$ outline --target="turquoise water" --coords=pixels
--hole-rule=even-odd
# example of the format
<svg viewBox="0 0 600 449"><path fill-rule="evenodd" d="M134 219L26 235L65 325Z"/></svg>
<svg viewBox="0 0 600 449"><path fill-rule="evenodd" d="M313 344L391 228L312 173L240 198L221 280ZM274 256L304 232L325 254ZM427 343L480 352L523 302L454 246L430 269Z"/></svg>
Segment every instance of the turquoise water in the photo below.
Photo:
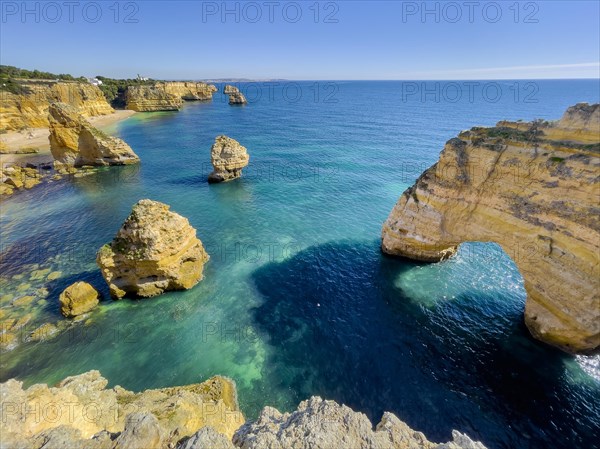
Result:
<svg viewBox="0 0 600 449"><path fill-rule="evenodd" d="M242 409L252 419L265 404L287 411L312 394L343 402L377 421L387 409L434 440L447 440L455 428L483 441L490 448L598 448L600 421L600 357L571 357L531 339L522 321L525 295L520 275L510 259L496 245L464 244L455 259L430 266L384 257L379 250L380 227L398 198L424 168L436 161L445 141L473 125L491 125L502 119L558 118L568 106L580 101L599 102L598 81L498 82L503 93L497 102L479 86L470 99L465 85L457 102L455 85L429 83L426 88L441 95L413 95L402 97L416 86L397 82L340 82L242 86L252 103L245 107L230 107L219 92L211 103L189 103L178 113L141 113L113 127L112 132L125 139L142 159L140 167L114 167L83 178L68 178L14 196L1 204L2 294L16 297L45 285L49 294L36 320L59 321L58 294L74 280L87 280L101 290L105 297L87 325L79 324L46 343L25 343L1 356L0 381L17 376L28 383L55 382L66 376L97 368L113 384L133 390L197 382L219 373L237 381ZM94 261L97 249L112 238L134 204L143 197L165 202L192 222L211 257L203 281L190 291L172 292L149 300L112 302ZM252 159L241 180L221 185L207 185L211 144L218 133L235 138L247 147ZM53 281L34 280L23 286L33 265L62 271L63 277Z"/></svg>

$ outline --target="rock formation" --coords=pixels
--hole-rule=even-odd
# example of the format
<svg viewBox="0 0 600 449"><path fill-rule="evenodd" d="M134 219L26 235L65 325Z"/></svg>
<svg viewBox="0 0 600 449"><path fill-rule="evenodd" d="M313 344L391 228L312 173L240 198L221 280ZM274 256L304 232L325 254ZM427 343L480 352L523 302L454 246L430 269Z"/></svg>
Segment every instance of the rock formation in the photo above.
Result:
<svg viewBox="0 0 600 449"><path fill-rule="evenodd" d="M319 397L313 397L308 400L301 402L296 411L283 414L271 407L265 407L257 421L246 423L235 434L233 438L234 445L242 449L258 449L267 447L271 449L281 449L292 448L301 449L324 448L350 448L445 449L486 449L481 443L475 442L459 432L453 431L454 442L439 444L428 441L425 435L412 429L393 414L386 411L374 432L372 424L366 415L352 410L344 405L340 405L333 401L324 400Z"/></svg>
<svg viewBox="0 0 600 449"><path fill-rule="evenodd" d="M200 82L158 82L152 85L132 86L128 86L125 95L127 109L144 112L161 111L170 111L179 110L183 104L183 100L188 101L202 101L211 100L213 93L217 91L215 86Z"/></svg>
<svg viewBox="0 0 600 449"><path fill-rule="evenodd" d="M151 390L135 393L118 386L107 390L108 381L97 370L64 379L53 389L43 384L36 384L24 390L22 382L12 379L0 385L0 397L2 416L0 427L3 448L46 448L59 446L46 445L48 440L55 442L62 440L65 444L59 447L81 447L101 449L124 448L130 449L137 447L145 449L174 447L179 440L191 436L201 428L209 426L230 440L237 428L244 423L244 418L238 407L235 384L230 380L219 375L199 384ZM37 409L38 414L30 412Z"/></svg>
<svg viewBox="0 0 600 449"><path fill-rule="evenodd" d="M67 104L77 109L79 113L86 117L111 114L113 110L98 87L87 83L73 82L32 81L22 83L25 93L18 95L5 91L0 91L0 128L8 130L19 130L25 128L45 128L49 126L48 117L48 110L51 103L59 102Z"/></svg>
<svg viewBox="0 0 600 449"><path fill-rule="evenodd" d="M228 95L231 94L235 93L239 93L239 89L237 87L230 85L225 85L223 91L223 93Z"/></svg>
<svg viewBox="0 0 600 449"><path fill-rule="evenodd" d="M41 182L42 174L39 169L32 167L22 167L15 165L12 166L8 165L7 166L0 168L0 196L5 195L11 195L16 190L30 189Z"/></svg>
<svg viewBox="0 0 600 449"><path fill-rule="evenodd" d="M71 318L88 312L98 305L99 301L99 293L89 284L85 282L76 282L65 289L60 295L59 300L61 313L66 317Z"/></svg>
<svg viewBox="0 0 600 449"><path fill-rule="evenodd" d="M55 160L55 164L79 167L86 165L93 166L133 164L139 162L139 158L123 140L107 135L90 124L75 108L63 103L53 103L49 109L50 135L50 150Z"/></svg>
<svg viewBox="0 0 600 449"><path fill-rule="evenodd" d="M233 449L237 447L244 449L285 449L289 448L304 449L362 448L367 449L486 449L483 445L454 430L453 441L443 444L432 443L423 434L412 429L394 415L386 411L375 430L366 416L343 405L313 397L301 403L296 411L283 414L270 407L265 407L256 422L244 424L244 418L239 409L235 385L231 380L216 376L203 383L134 393L117 386L106 390L107 382L98 371L91 371L80 375L66 378L54 388L39 383L24 390L22 382L12 379L0 385L0 406L3 412L0 428L3 449L41 449L77 447L83 449Z"/></svg>
<svg viewBox="0 0 600 449"><path fill-rule="evenodd" d="M248 165L249 160L249 156L245 147L235 140L226 136L222 135L216 138L214 143L211 148L211 160L214 170L208 177L208 183L226 182L240 177L242 173L242 169Z"/></svg>
<svg viewBox="0 0 600 449"><path fill-rule="evenodd" d="M460 243L467 241L496 242L512 257L523 277L527 296L524 320L534 337L569 352L590 352L600 348L600 206L598 198L600 158L600 105L579 104L568 109L562 118L555 122L501 122L494 128L473 128L448 141L441 153L439 161L423 173L412 187L404 191L382 228L382 248L385 253L430 262L442 260L452 255Z"/></svg>
<svg viewBox="0 0 600 449"><path fill-rule="evenodd" d="M165 92L164 87L158 86L129 86L126 91L125 97L126 101L126 108L132 110L142 112L167 111L174 111L179 110L182 106L183 102L180 96Z"/></svg>
<svg viewBox="0 0 600 449"><path fill-rule="evenodd" d="M112 242L102 247L97 256L97 262L114 298L121 298L127 294L142 297L151 297L169 290L189 289L202 279L203 266L209 258L196 234L196 230L190 225L187 219L176 213L169 211L169 205L145 199L137 203Z"/></svg>
<svg viewBox="0 0 600 449"><path fill-rule="evenodd" d="M212 99L213 93L218 90L215 86L200 82L166 82L164 83L158 83L157 86L162 86L167 93L175 95L185 101L204 101Z"/></svg>
<svg viewBox="0 0 600 449"><path fill-rule="evenodd" d="M229 104L232 105L241 104L245 104L248 102L247 101L243 94L239 92L234 92L236 93L229 94Z"/></svg>

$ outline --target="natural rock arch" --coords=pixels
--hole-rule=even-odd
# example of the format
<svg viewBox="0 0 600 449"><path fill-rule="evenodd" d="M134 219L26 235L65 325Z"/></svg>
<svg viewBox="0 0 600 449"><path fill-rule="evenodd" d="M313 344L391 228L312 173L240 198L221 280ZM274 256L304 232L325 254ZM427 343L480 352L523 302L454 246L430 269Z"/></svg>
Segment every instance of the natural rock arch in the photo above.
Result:
<svg viewBox="0 0 600 449"><path fill-rule="evenodd" d="M404 191L382 228L382 250L386 253L423 261L439 261L451 256L460 243L468 241L496 242L513 259L523 277L527 296L525 311L525 322L534 337L569 352L591 352L600 349L600 194L600 105L579 104L568 109L561 120L554 122L499 122L495 128L472 128L447 142L438 162L424 172L412 187Z"/></svg>

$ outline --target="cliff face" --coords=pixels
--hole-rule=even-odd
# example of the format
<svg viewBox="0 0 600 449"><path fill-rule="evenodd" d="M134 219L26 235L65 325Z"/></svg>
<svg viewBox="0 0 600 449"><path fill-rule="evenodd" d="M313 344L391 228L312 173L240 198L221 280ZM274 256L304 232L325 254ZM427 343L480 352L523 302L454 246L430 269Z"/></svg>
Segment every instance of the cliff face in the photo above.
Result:
<svg viewBox="0 0 600 449"><path fill-rule="evenodd" d="M124 141L115 137L109 136L92 126L75 108L63 103L54 103L49 106L50 148L55 163L77 167L87 165L95 166L132 164L139 162L139 158Z"/></svg>
<svg viewBox="0 0 600 449"><path fill-rule="evenodd" d="M19 95L4 91L0 91L0 129L13 130L18 130L25 127L38 128L48 127L48 110L51 103L56 102L64 103L74 107L85 117L110 114L114 112L98 87L87 83L71 82L30 82L23 85L31 93Z"/></svg>
<svg viewBox="0 0 600 449"><path fill-rule="evenodd" d="M197 82L158 82L151 86L128 86L126 93L126 108L143 112L179 110L183 103L182 99L186 101L205 100L211 100L213 93L217 90L215 86Z"/></svg>
<svg viewBox="0 0 600 449"><path fill-rule="evenodd" d="M247 424L239 409L235 384L227 378L216 376L203 383L134 393L117 386L111 389L106 388L108 382L95 370L80 375L66 378L55 387L39 384L23 389L23 383L12 379L0 385L0 403L3 418L0 422L3 449L79 448L84 449L209 449L260 449L264 448L279 449L293 448L300 449L366 448L407 449L486 449L483 445L456 431L452 431L453 441L442 444L431 443L423 434L412 429L393 414L386 412L375 430L366 416L343 405L313 397L301 403L296 411L283 414L271 407L265 407L257 421Z"/></svg>
<svg viewBox="0 0 600 449"><path fill-rule="evenodd" d="M466 241L496 242L514 260L523 277L527 296L524 320L534 337L569 352L590 352L600 348L600 191L600 105L579 104L568 109L561 120L554 122L499 122L495 128L472 128L447 142L438 162L424 172L412 187L405 191L391 212L382 229L382 250L386 253L424 261L439 261L451 256L459 244Z"/></svg>
<svg viewBox="0 0 600 449"><path fill-rule="evenodd" d="M158 84L154 86L128 86L126 93L126 108L132 110L142 112L165 111L172 111L179 110L183 103L181 97L167 92Z"/></svg>
<svg viewBox="0 0 600 449"><path fill-rule="evenodd" d="M202 101L211 100L213 93L217 91L215 86L200 82L166 82L164 83L159 83L167 93L177 96L186 101Z"/></svg>

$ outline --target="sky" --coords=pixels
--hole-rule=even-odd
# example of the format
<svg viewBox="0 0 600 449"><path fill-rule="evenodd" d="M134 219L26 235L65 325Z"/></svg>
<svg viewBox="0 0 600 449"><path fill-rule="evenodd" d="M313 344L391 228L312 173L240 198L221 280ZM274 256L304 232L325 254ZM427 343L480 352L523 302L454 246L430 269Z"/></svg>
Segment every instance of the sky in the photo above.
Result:
<svg viewBox="0 0 600 449"><path fill-rule="evenodd" d="M132 78L138 74L157 79L211 79L228 78L317 80L490 79L600 78L600 1L441 1L437 2L391 1L191 1L84 1L26 2L1 0L0 37L0 63L7 65L75 75Z"/></svg>

